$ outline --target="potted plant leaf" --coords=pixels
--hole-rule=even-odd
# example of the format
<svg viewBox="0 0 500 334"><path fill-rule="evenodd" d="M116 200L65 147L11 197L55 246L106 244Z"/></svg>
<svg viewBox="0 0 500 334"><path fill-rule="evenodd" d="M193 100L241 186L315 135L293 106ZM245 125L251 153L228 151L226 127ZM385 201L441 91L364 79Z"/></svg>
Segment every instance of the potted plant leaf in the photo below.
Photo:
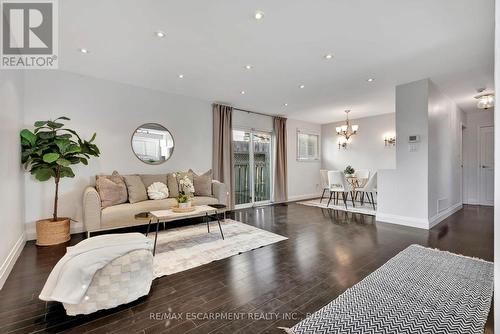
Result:
<svg viewBox="0 0 500 334"><path fill-rule="evenodd" d="M21 157L24 168L32 174L39 181L47 181L54 178L55 186L55 193L52 218L39 220L36 222L37 238L37 245L44 246L53 245L66 242L70 239L70 217L58 217L58 199L59 183L62 178L75 176L71 166L81 163L87 166L88 160L91 156L99 157L100 152L97 146L93 143L96 136L95 132L89 141L83 140L74 130L66 128L62 121L70 121L68 117L60 117L54 120L34 122L34 132L24 128L20 133L21 139Z"/></svg>
<svg viewBox="0 0 500 334"><path fill-rule="evenodd" d="M354 168L350 165L349 165L345 168L344 173L346 176L347 177L353 177L353 176L355 172Z"/></svg>

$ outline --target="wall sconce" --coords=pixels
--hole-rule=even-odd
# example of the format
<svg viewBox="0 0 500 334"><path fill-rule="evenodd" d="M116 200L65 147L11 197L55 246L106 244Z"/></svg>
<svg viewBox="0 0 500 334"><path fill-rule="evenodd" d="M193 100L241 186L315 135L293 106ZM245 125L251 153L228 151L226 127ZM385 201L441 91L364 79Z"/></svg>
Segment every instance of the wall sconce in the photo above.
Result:
<svg viewBox="0 0 500 334"><path fill-rule="evenodd" d="M395 146L396 144L396 137L394 136L390 137L386 137L384 138L384 142L386 147L389 146Z"/></svg>
<svg viewBox="0 0 500 334"><path fill-rule="evenodd" d="M345 151L347 148L348 140L344 139L343 140L342 138L338 140L338 149L344 148Z"/></svg>

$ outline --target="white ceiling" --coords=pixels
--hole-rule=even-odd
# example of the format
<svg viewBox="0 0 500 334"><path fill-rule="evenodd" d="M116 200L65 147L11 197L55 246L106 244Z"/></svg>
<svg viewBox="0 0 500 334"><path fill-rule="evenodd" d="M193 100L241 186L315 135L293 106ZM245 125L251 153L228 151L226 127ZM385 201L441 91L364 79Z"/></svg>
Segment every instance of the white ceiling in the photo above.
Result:
<svg viewBox="0 0 500 334"><path fill-rule="evenodd" d="M475 89L481 87L493 88L494 26L494 0L202 0L111 0L60 0L60 69L210 101L226 102L238 107L271 114L282 114L293 118L322 123L343 119L345 108L352 109L351 118L394 112L394 87L399 84L429 77L466 111L474 109ZM256 10L262 10L266 16L258 22L252 17ZM166 31L166 37L159 38L153 33L158 30ZM334 53L333 60L323 59L326 53ZM89 54L78 53L78 48L88 48ZM372 84L365 80L371 77L377 78ZM254 69L246 70L245 64L252 64ZM177 78L180 73L185 74L183 79Z"/></svg>

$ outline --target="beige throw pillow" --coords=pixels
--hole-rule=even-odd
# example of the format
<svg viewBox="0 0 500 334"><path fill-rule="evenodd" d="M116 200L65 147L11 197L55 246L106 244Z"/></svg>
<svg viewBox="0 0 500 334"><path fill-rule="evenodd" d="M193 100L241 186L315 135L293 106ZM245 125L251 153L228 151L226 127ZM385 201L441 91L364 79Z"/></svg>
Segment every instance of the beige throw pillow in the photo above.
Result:
<svg viewBox="0 0 500 334"><path fill-rule="evenodd" d="M130 203L134 203L143 201L148 200L147 192L143 182L139 175L125 175L124 178L127 187L129 200Z"/></svg>
<svg viewBox="0 0 500 334"><path fill-rule="evenodd" d="M209 170L203 174L199 175L197 175L194 171L190 170L189 171L193 176L193 183L195 191L195 196L212 196L212 184L213 174L211 169Z"/></svg>
<svg viewBox="0 0 500 334"><path fill-rule="evenodd" d="M114 171L111 176L96 176L96 190L98 191L101 201L102 209L113 205L121 204L127 202L127 188L122 176L120 176L118 172Z"/></svg>
<svg viewBox="0 0 500 334"><path fill-rule="evenodd" d="M171 173L167 174L167 186L169 190L169 196L170 198L174 198L178 196L179 194L178 180L175 176L177 173L179 178L183 178L187 175L190 180L193 181L193 175L190 170L189 172L185 172ZM196 187L195 185L195 189L196 191Z"/></svg>
<svg viewBox="0 0 500 334"><path fill-rule="evenodd" d="M149 186L156 182L160 182L164 184L167 184L167 175L165 174L140 174L141 179L146 189L150 187Z"/></svg>

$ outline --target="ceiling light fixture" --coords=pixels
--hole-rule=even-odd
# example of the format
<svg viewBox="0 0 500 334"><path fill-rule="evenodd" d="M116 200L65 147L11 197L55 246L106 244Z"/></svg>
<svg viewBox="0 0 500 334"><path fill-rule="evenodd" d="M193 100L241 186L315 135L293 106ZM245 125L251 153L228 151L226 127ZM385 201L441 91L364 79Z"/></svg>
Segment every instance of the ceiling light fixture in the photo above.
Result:
<svg viewBox="0 0 500 334"><path fill-rule="evenodd" d="M253 68L253 66L249 64L244 67L248 70L249 70Z"/></svg>
<svg viewBox="0 0 500 334"><path fill-rule="evenodd" d="M166 36L166 33L162 31L159 31L155 32L155 35L160 38L162 38Z"/></svg>
<svg viewBox="0 0 500 334"><path fill-rule="evenodd" d="M333 57L333 55L331 54L327 54L323 57L326 59L332 59Z"/></svg>
<svg viewBox="0 0 500 334"><path fill-rule="evenodd" d="M183 74L179 74L178 77L180 79L184 78L184 75Z"/></svg>
<svg viewBox="0 0 500 334"><path fill-rule="evenodd" d="M365 81L370 82L374 82L375 80L375 78L369 78Z"/></svg>
<svg viewBox="0 0 500 334"><path fill-rule="evenodd" d="M80 48L79 51L84 54L85 54L89 53L88 49L82 48Z"/></svg>
<svg viewBox="0 0 500 334"><path fill-rule="evenodd" d="M288 103L284 103L283 106L286 107L288 106Z"/></svg>
<svg viewBox="0 0 500 334"><path fill-rule="evenodd" d="M485 88L481 88L477 90L479 94L474 97L478 100L477 104L477 108L484 110L494 107L495 103L495 100L494 93L487 93Z"/></svg>
<svg viewBox="0 0 500 334"><path fill-rule="evenodd" d="M242 95L246 94L246 92L244 90L240 92Z"/></svg>
<svg viewBox="0 0 500 334"><path fill-rule="evenodd" d="M345 110L346 115L346 119L345 124L339 127L336 127L336 131L337 135L339 135L345 137L346 142L351 136L356 134L360 126L356 125L351 125L350 121L348 117L350 110Z"/></svg>
<svg viewBox="0 0 500 334"><path fill-rule="evenodd" d="M263 19L264 15L265 14L261 11L256 11L254 15L254 17L256 20L260 20Z"/></svg>
<svg viewBox="0 0 500 334"><path fill-rule="evenodd" d="M305 86L306 85L302 84L298 87L301 89L305 88Z"/></svg>

